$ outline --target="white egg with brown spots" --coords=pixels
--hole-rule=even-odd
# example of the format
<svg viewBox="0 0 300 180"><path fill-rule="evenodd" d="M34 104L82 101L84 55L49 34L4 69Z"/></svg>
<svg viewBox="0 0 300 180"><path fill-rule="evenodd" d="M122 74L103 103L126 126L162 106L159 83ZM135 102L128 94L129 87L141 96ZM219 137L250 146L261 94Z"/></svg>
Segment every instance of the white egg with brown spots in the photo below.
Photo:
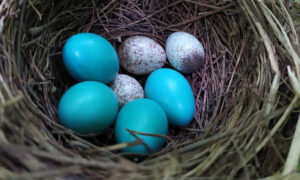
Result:
<svg viewBox="0 0 300 180"><path fill-rule="evenodd" d="M143 88L137 80L130 76L123 74L118 74L116 78L111 84L110 86L113 91L116 95L119 103L119 107L121 107L128 103L128 102L132 101L136 99L144 98L144 92Z"/></svg>
<svg viewBox="0 0 300 180"><path fill-rule="evenodd" d="M155 70L160 68L163 67L166 62L166 54L162 46L154 40L144 36L134 36L127 39L121 44L119 49L118 51L120 63L121 67L127 71L133 74L140 75L145 75L150 73Z"/></svg>
<svg viewBox="0 0 300 180"><path fill-rule="evenodd" d="M175 32L170 35L167 40L166 45L166 51L167 57L171 65L177 70L184 73L192 73L198 70L200 70L204 63L205 59L205 54L204 49L201 43L196 37L191 34L184 32Z"/></svg>

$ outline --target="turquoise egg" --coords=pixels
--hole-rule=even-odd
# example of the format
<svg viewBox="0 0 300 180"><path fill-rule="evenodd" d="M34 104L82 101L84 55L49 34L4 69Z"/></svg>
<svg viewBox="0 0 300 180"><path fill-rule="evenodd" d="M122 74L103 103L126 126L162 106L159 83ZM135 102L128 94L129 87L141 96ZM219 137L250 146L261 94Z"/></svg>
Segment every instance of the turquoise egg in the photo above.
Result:
<svg viewBox="0 0 300 180"><path fill-rule="evenodd" d="M113 46L104 38L98 35L91 33L81 33L74 35L67 40L63 48L63 56L64 64L67 70L71 76L75 79L79 81L98 81L106 84L114 80L119 70L119 63L118 56Z"/></svg>
<svg viewBox="0 0 300 180"><path fill-rule="evenodd" d="M195 103L192 89L185 77L178 72L174 70L167 68L162 68L155 71L150 74L146 81L145 88L145 97L155 101L163 108L167 115L169 122L173 125L181 127L186 126L190 123L193 117L195 109Z"/></svg>
<svg viewBox="0 0 300 180"><path fill-rule="evenodd" d="M126 130L127 129L140 132L154 134L167 135L168 129L168 123L166 115L162 108L158 104L151 100L147 99L139 99L132 101L124 106L120 111L117 118L116 122L115 131L116 143L122 143L133 142L137 140L135 137ZM142 140L155 152L161 149L166 139L157 137L141 135L135 134ZM133 153L148 154L152 152L152 151L148 149L145 145L141 144L122 149L123 151L129 153Z"/></svg>
<svg viewBox="0 0 300 180"><path fill-rule="evenodd" d="M65 92L60 101L58 107L58 117L62 125L80 134L85 135L95 135L101 133L107 129L111 126L117 113L118 109L118 103L117 98L113 92L109 87L102 83L94 81L84 81L86 82L81 82L73 86Z"/></svg>

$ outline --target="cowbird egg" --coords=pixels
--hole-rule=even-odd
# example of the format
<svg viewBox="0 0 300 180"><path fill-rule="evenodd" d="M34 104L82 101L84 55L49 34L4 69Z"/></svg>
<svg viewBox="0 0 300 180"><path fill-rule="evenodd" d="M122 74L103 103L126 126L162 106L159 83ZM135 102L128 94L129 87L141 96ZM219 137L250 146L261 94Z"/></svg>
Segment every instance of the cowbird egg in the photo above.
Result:
<svg viewBox="0 0 300 180"><path fill-rule="evenodd" d="M134 36L127 39L121 44L119 49L118 52L120 60L120 64L122 68L131 73L138 75L143 75L148 74L157 69L161 68L165 64L166 60L166 54L162 46L155 41L147 37L141 36Z"/></svg>
<svg viewBox="0 0 300 180"><path fill-rule="evenodd" d="M94 81L98 81L107 84L114 80L119 70L119 62L117 53L112 45L104 38L96 34L90 33L80 33L74 35L67 40L63 48L63 58L64 64L67 70L71 76L75 79L79 81L87 81L91 80Z"/></svg>
<svg viewBox="0 0 300 180"><path fill-rule="evenodd" d="M205 57L204 49L202 45L198 39L194 36L191 34L184 32L175 32L170 35L167 40L166 45L166 53L169 61L172 66L177 70L184 73L192 73L200 69L204 63Z"/></svg>
<svg viewBox="0 0 300 180"><path fill-rule="evenodd" d="M58 116L61 124L70 129L80 134L85 135L95 135L101 133L110 127L113 123L118 111L118 106L117 97L109 87L102 83L94 81L85 81L76 84L66 91L62 97L59 103L58 108Z"/></svg>
<svg viewBox="0 0 300 180"><path fill-rule="evenodd" d="M137 80L130 76L123 74L118 74L116 78L111 84L110 86L112 90L113 90L117 97L119 102L119 107L121 107L131 101L136 100L134 99L139 99L144 97L144 93L143 88Z"/></svg>

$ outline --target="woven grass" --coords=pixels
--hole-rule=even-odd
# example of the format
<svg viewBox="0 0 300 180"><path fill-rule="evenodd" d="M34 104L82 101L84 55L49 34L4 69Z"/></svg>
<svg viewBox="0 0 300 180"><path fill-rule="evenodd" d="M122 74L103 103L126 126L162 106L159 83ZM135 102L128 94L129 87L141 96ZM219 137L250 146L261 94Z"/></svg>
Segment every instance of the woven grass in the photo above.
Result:
<svg viewBox="0 0 300 180"><path fill-rule="evenodd" d="M297 123L299 117L300 93L300 50L298 38L299 28L297 21L297 4L291 1L263 0L161 0L64 1L54 0L1 0L0 6L0 179L47 179L51 180L104 179L252 179L260 178L273 179L295 179L300 178L298 171L300 123ZM166 145L163 150L150 156L142 157L136 155L122 154L119 150L131 144L114 144L113 128L101 135L94 137L81 137L66 129L58 123L56 111L59 98L75 81L68 76L62 63L61 52L63 44L69 36L79 32L92 32L104 36L117 48L125 38L135 35L144 35L152 38L164 46L168 35L176 31L185 31L193 34L203 43L206 53L205 67L190 75L186 75L194 91L196 102L196 112L192 124L182 130L171 126ZM146 77L137 77L142 84Z"/></svg>

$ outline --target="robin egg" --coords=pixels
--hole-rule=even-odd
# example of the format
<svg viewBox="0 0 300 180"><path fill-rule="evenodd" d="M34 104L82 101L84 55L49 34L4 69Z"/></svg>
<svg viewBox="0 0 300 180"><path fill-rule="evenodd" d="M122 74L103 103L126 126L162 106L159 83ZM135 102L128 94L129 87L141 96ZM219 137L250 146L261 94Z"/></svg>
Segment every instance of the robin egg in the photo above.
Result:
<svg viewBox="0 0 300 180"><path fill-rule="evenodd" d="M64 64L67 70L71 76L75 79L79 81L96 81L101 82L107 84L114 80L119 70L119 62L117 53L114 48L110 43L110 42L101 36L91 33L80 33L72 36L68 39L64 45L63 50L63 58Z"/></svg>
<svg viewBox="0 0 300 180"><path fill-rule="evenodd" d="M61 124L70 129L76 132L81 135L96 135L101 133L108 129L113 123L118 111L118 103L116 95L113 92L108 86L102 83L94 81L84 81L74 85L65 92L62 97L59 103L58 108L58 117Z"/></svg>
<svg viewBox="0 0 300 180"><path fill-rule="evenodd" d="M123 68L127 71L133 74L139 75L143 75L148 74L157 69L161 68L165 64L166 60L166 54L162 46L155 41L147 37L141 36L134 36L127 39L121 44L119 49L118 52L120 60L120 64L122 68Z"/></svg>
<svg viewBox="0 0 300 180"><path fill-rule="evenodd" d="M148 77L146 81L145 88L145 97L154 101L160 105L164 110L169 120L170 124L181 127L186 127L192 120L194 115L195 109L195 104L194 95L191 87L189 83L183 75L176 71L172 69L166 68L161 68L151 73Z"/></svg>
<svg viewBox="0 0 300 180"><path fill-rule="evenodd" d="M125 105L120 111L117 117L115 127L115 137L117 143L131 143L137 141L137 137L143 141L143 144L136 145L128 147L122 149L123 152L128 153L150 154L159 151L163 146L165 142L165 139L161 137L147 136L134 133L132 131L151 134L162 135L166 136L168 132L168 122L166 114L161 106L155 102L149 99L137 99Z"/></svg>
<svg viewBox="0 0 300 180"><path fill-rule="evenodd" d="M110 86L113 91L116 95L119 102L119 107L121 107L128 103L128 102L132 101L136 99L139 99L144 97L144 93L143 88L137 80L130 76L123 74L118 74L116 78L111 84Z"/></svg>
<svg viewBox="0 0 300 180"><path fill-rule="evenodd" d="M167 40L166 45L166 51L167 57L171 65L177 70L184 73L192 73L198 70L203 66L205 58L204 48L200 42L196 37L191 34L184 32L175 32L170 35Z"/></svg>

